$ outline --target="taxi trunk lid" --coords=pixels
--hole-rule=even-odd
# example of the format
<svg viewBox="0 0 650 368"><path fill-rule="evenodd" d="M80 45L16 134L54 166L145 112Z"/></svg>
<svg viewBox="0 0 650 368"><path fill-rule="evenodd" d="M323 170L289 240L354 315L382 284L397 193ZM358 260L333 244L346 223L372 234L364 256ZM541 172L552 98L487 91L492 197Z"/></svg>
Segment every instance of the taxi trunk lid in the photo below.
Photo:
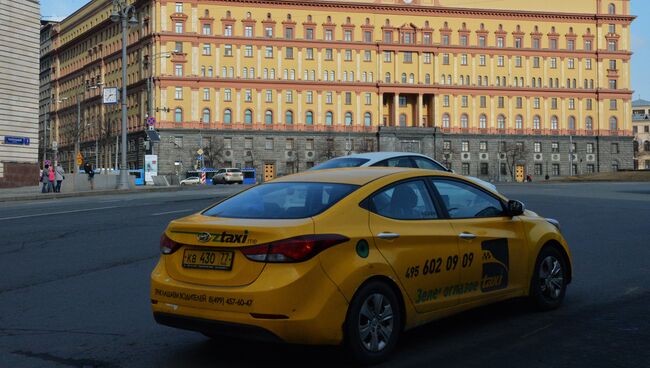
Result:
<svg viewBox="0 0 650 368"><path fill-rule="evenodd" d="M215 286L243 286L253 283L264 269L266 263L251 261L240 250L250 247L292 237L313 234L314 228L312 218L280 220L236 219L205 216L199 214L171 222L164 235L180 245L173 253L165 256L165 264L169 274L174 280L197 284Z"/></svg>

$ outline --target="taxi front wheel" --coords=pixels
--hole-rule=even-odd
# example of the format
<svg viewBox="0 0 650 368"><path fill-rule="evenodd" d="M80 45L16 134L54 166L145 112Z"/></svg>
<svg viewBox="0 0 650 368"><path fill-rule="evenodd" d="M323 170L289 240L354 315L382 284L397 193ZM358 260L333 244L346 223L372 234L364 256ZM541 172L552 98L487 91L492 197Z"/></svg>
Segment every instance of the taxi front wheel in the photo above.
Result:
<svg viewBox="0 0 650 368"><path fill-rule="evenodd" d="M402 327L400 304L397 296L391 287L382 282L372 281L363 286L356 294L350 305L346 319L345 328L346 344L348 349L355 359L363 364L375 364L385 360L394 348L399 337Z"/></svg>
<svg viewBox="0 0 650 368"><path fill-rule="evenodd" d="M537 258L533 275L531 281L530 300L533 306L538 309L544 311L556 309L560 306L565 296L567 285L567 275L566 277L567 267L564 258L561 253L557 249L550 247L545 247L540 253Z"/></svg>

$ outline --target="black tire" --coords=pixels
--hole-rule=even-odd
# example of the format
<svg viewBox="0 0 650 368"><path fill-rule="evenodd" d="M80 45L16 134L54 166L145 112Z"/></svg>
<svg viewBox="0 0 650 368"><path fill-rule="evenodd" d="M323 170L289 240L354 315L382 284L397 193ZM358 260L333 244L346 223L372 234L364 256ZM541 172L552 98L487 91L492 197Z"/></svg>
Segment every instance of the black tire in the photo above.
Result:
<svg viewBox="0 0 650 368"><path fill-rule="evenodd" d="M532 306L536 309L542 311L547 311L557 309L562 303L566 294L568 274L567 274L568 268L563 254L555 248L551 247L545 247L538 255L531 280L529 298Z"/></svg>
<svg viewBox="0 0 650 368"><path fill-rule="evenodd" d="M366 365L376 364L386 360L395 347L402 330L401 306L398 297L390 286L383 282L373 281L366 284L358 290L349 307L344 327L345 344L354 359L360 363ZM364 326L368 326L366 335L362 337L362 330L366 329ZM393 316L389 321L381 319L388 317L389 313ZM387 330L391 332L386 339ZM381 300L378 304L374 302ZM381 299L376 296L380 295Z"/></svg>

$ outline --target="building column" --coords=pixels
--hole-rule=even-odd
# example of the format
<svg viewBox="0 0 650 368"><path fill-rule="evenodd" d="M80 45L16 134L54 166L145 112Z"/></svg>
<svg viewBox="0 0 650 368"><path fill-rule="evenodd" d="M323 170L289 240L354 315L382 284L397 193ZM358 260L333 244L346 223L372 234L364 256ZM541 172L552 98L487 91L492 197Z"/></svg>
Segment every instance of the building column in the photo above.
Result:
<svg viewBox="0 0 650 368"><path fill-rule="evenodd" d="M382 126L383 124L383 93L379 92L381 93L378 93L378 121L378 126Z"/></svg>
<svg viewBox="0 0 650 368"><path fill-rule="evenodd" d="M418 94L418 95L417 116L416 127L420 127L422 123L423 99L423 94Z"/></svg>
<svg viewBox="0 0 650 368"><path fill-rule="evenodd" d="M392 126L399 126L399 93L395 92L397 93L394 93L393 104L393 122Z"/></svg>

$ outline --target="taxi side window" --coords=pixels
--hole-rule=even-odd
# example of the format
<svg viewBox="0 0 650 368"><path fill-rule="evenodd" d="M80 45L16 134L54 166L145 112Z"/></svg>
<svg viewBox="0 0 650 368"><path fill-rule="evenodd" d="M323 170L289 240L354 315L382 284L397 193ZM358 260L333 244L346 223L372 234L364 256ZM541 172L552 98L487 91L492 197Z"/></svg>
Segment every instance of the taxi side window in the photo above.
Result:
<svg viewBox="0 0 650 368"><path fill-rule="evenodd" d="M417 168L412 161L410 157L406 156L401 157L397 157L384 160L372 165L372 166L383 167L400 167L413 168Z"/></svg>
<svg viewBox="0 0 650 368"><path fill-rule="evenodd" d="M469 218L476 218L499 217L504 216L505 212L501 201L487 193L473 186L459 181L439 179L434 179L433 183L439 194L442 199L443 204L447 209L450 218L454 219Z"/></svg>
<svg viewBox="0 0 650 368"><path fill-rule="evenodd" d="M427 158L420 157L414 156L416 157L412 157L412 158L416 164L417 167L421 169L425 169L441 171L446 171L448 170L441 165L431 160L425 159Z"/></svg>
<svg viewBox="0 0 650 368"><path fill-rule="evenodd" d="M402 220L417 220L436 219L438 216L426 186L422 180L418 180L398 184L385 189L371 197L369 202L371 211L385 217Z"/></svg>

